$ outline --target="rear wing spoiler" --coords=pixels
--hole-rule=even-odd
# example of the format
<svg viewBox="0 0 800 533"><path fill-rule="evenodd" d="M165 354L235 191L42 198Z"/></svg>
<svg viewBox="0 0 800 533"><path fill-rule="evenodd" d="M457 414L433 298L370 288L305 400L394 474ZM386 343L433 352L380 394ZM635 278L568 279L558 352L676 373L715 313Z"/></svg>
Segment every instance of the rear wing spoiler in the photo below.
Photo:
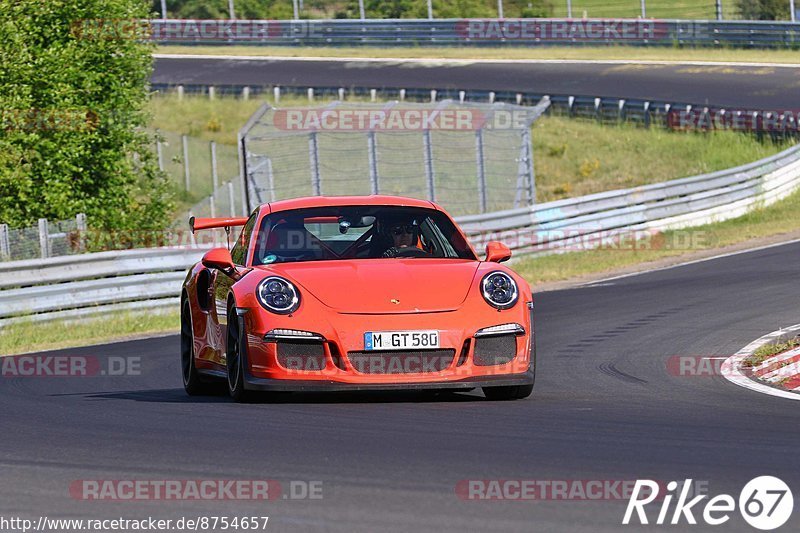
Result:
<svg viewBox="0 0 800 533"><path fill-rule="evenodd" d="M194 234L197 230L201 230L217 228L224 228L228 229L232 227L243 226L247 223L248 219L247 217L214 218L202 218L190 217L189 222L191 232Z"/></svg>

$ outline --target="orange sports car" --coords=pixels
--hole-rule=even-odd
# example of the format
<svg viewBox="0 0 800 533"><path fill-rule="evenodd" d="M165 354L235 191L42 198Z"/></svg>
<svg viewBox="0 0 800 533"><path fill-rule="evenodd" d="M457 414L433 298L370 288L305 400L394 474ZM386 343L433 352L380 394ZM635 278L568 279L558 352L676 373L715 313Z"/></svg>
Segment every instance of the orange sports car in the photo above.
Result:
<svg viewBox="0 0 800 533"><path fill-rule="evenodd" d="M442 208L431 202L407 198L372 195L361 197L312 197L273 202L259 207L247 218L190 219L191 230L244 226L232 249L212 248L187 274L181 294L182 319L181 348L183 382L188 395L202 394L222 378L234 400L244 401L257 391L305 391L413 389L468 390L480 387L488 400L524 399L532 393L535 371L535 350L532 315L533 301L529 285L515 272L500 264L511 257L510 249L497 241L487 244L485 261L478 258L462 231Z"/></svg>

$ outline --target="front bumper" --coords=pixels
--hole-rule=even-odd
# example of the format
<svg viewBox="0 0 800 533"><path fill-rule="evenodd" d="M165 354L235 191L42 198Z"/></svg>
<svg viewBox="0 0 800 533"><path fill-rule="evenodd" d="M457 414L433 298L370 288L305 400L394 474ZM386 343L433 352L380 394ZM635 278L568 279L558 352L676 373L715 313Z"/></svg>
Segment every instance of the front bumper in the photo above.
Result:
<svg viewBox="0 0 800 533"><path fill-rule="evenodd" d="M529 307L501 314L496 312L488 313L467 328L452 326L464 320L458 313L447 313L407 316L402 317L402 329L438 329L442 341L441 347L453 352L449 362L443 367L434 370L366 373L354 365L351 356L363 355L364 317L350 316L335 316L336 324L317 321L315 330L291 323L285 317L282 324L276 324L273 316L270 326L262 327L256 322L240 321L240 338L247 339L242 351L245 388L249 390L276 391L389 390L415 390L444 389L467 390L479 387L495 387L533 385L536 365L532 313ZM315 331L321 340L321 363L312 368L287 366L278 356L277 342L266 340L264 331L274 326ZM520 325L520 334L510 336L506 358L501 363L492 363L477 357L477 330L512 321ZM366 317L376 330L390 330L400 318L391 316ZM240 316L255 318L251 313L240 311Z"/></svg>
<svg viewBox="0 0 800 533"><path fill-rule="evenodd" d="M438 390L442 389L453 390L470 390L481 387L533 385L535 376L532 367L526 373L513 375L477 376L455 381L419 382L365 383L348 383L326 380L276 379L256 378L246 370L244 378L245 389L256 391L314 392L333 391L355 391Z"/></svg>

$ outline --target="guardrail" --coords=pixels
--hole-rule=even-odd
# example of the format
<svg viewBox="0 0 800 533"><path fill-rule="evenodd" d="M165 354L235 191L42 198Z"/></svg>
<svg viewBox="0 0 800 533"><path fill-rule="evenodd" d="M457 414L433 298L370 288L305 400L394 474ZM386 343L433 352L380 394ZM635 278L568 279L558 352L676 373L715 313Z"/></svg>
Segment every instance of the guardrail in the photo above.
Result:
<svg viewBox="0 0 800 533"><path fill-rule="evenodd" d="M162 93L176 91L180 97L187 95L217 95L238 96L243 98L270 93L277 104L284 95L307 97L312 104L316 99L368 98L373 101L395 99L400 101L433 102L449 99L460 102L493 102L534 106L545 97L551 102L546 114L555 113L575 118L591 119L606 124L627 122L648 128L652 126L681 130L699 130L728 129L765 135L773 139L798 136L800 129L799 117L792 110L751 108L734 109L711 105L676 101L664 101L643 99L511 91L467 90L426 88L354 87L349 88L325 86L260 86L226 85L222 86L153 84L151 89Z"/></svg>
<svg viewBox="0 0 800 533"><path fill-rule="evenodd" d="M474 46L611 45L764 48L796 48L800 46L800 24L791 22L658 20L652 19L433 19L331 20L201 20L158 19L146 21L148 38L160 44L230 44L304 46ZM87 24L79 30L91 36L94 31L106 35L110 30L102 24ZM126 26L119 31L131 31L131 24L125 21Z"/></svg>
<svg viewBox="0 0 800 533"><path fill-rule="evenodd" d="M651 185L550 202L520 209L457 218L477 248L489 240L504 239L517 254L551 253L574 237L604 239L610 231L663 230L724 220L739 216L756 205L770 205L800 187L800 146L796 146L771 157L733 169ZM147 310L178 309L180 288L186 269L200 258L205 248L163 248L116 252L107 252L0 264L0 327L23 316L30 320L46 320L65 317L75 318L121 310Z"/></svg>

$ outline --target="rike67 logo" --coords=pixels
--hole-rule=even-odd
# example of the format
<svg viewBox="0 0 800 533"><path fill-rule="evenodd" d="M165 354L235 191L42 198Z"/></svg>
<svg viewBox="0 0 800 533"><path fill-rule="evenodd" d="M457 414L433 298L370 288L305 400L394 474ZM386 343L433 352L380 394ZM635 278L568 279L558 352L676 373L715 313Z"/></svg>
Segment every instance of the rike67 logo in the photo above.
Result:
<svg viewBox="0 0 800 533"><path fill-rule="evenodd" d="M787 484L780 479L772 476L760 476L749 481L739 494L738 501L728 494L722 494L710 498L707 494L698 495L690 498L692 479L685 480L682 485L675 481L669 482L666 487L666 494L660 494L658 482L650 480L637 480L630 498L622 521L622 525L637 524L647 525L651 523L653 508L649 516L645 507L657 501L660 505L656 519L653 523L659 525L669 524L673 525L682 524L697 525L699 516L705 524L715 526L725 524L737 509L745 521L754 528L761 530L774 530L785 524L789 519L793 510L793 495ZM672 505L673 499L676 503L673 509Z"/></svg>

